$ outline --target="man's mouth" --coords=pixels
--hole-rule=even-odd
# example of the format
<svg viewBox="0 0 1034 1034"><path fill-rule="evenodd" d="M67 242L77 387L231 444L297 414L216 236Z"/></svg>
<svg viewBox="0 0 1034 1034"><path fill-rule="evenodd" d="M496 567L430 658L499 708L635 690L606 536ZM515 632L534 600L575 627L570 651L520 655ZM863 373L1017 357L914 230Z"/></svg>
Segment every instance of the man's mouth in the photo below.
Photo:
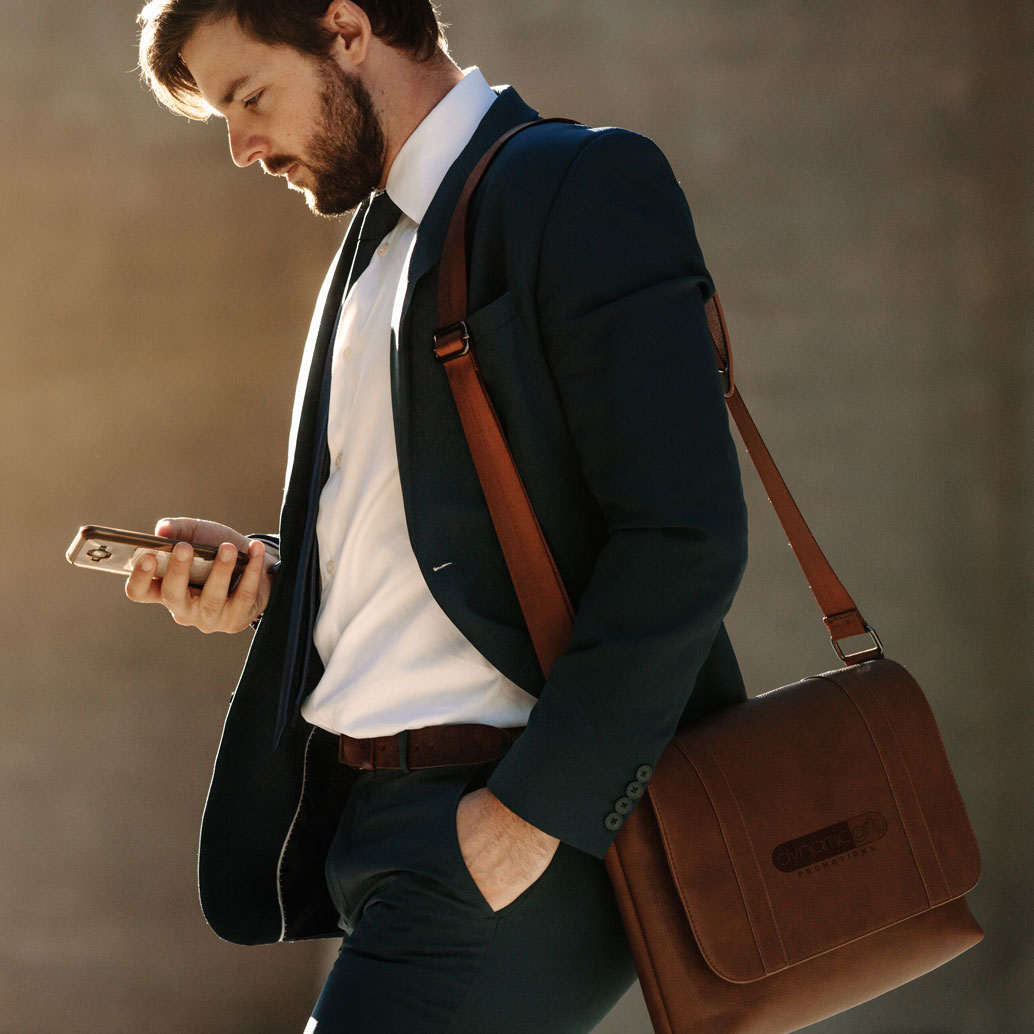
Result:
<svg viewBox="0 0 1034 1034"><path fill-rule="evenodd" d="M295 172L300 165L300 161L291 159L282 159L274 161L268 161L264 162L265 170L268 174L275 176L284 176L288 178Z"/></svg>

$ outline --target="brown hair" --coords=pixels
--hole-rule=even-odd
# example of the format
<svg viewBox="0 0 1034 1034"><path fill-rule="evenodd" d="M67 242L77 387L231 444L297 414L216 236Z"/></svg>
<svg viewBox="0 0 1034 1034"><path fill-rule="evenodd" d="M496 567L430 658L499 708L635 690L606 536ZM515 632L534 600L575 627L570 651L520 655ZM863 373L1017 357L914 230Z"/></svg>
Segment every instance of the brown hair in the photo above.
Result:
<svg viewBox="0 0 1034 1034"><path fill-rule="evenodd" d="M262 43L291 46L302 52L325 57L334 38L320 23L330 0L149 0L136 19L141 27L139 54L142 77L160 102L174 112L202 120L211 114L201 101L197 86L179 54L200 23L234 17L243 30ZM387 44L410 53L415 60L428 61L446 44L443 28L432 0L353 0L369 17L373 34Z"/></svg>

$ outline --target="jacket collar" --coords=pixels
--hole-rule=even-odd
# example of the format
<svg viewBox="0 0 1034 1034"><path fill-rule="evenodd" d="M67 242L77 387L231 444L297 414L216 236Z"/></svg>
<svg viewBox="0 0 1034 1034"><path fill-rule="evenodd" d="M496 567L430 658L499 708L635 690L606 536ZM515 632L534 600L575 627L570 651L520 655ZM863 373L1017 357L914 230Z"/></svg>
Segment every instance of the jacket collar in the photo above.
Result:
<svg viewBox="0 0 1034 1034"><path fill-rule="evenodd" d="M451 217L465 182L480 158L498 137L514 126L537 117L537 112L526 104L512 87L496 87L499 96L483 118L470 141L445 176L420 225L409 270L409 282L406 301L407 310L413 288L420 278L438 263Z"/></svg>

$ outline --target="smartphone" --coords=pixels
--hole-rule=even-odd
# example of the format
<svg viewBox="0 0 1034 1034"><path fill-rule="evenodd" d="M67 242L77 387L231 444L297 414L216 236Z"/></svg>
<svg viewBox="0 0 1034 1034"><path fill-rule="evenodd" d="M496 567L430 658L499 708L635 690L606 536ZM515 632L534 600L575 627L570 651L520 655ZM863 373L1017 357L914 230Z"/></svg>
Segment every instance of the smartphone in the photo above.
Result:
<svg viewBox="0 0 1034 1034"><path fill-rule="evenodd" d="M158 565L153 577L162 579L166 572L170 555L178 540L125 530L88 525L82 527L66 553L67 560L74 566L111 573L127 577L139 559L148 554L155 556ZM192 543L195 555L189 573L189 585L203 587L218 553L218 547ZM248 561L248 554L238 551L237 560L231 582L232 589Z"/></svg>

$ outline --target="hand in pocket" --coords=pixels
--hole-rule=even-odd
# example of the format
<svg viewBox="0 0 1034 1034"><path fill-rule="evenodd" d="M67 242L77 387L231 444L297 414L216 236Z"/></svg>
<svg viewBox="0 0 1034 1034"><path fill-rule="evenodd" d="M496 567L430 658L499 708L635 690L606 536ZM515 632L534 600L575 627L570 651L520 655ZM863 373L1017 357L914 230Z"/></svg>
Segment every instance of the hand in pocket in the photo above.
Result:
<svg viewBox="0 0 1034 1034"><path fill-rule="evenodd" d="M504 805L486 787L461 797L456 814L457 835L463 859L476 885L493 911L498 911L510 904L529 888L545 872L559 845L559 840L543 832L518 816Z"/></svg>

